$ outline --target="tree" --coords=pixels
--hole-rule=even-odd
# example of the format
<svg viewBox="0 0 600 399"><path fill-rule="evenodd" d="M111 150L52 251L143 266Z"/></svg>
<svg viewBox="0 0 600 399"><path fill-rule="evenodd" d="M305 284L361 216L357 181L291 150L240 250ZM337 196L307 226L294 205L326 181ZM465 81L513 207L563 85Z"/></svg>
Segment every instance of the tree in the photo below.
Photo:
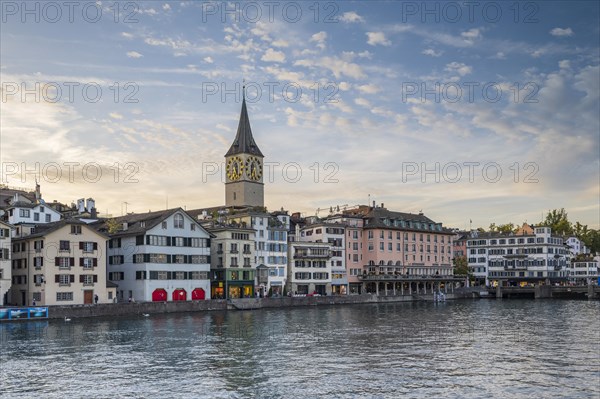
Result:
<svg viewBox="0 0 600 399"><path fill-rule="evenodd" d="M559 210L555 209L547 213L545 220L540 223L540 225L546 226L551 228L553 233L557 235L569 235L573 233L573 228L571 224L568 219L568 215L564 208L562 208Z"/></svg>
<svg viewBox="0 0 600 399"><path fill-rule="evenodd" d="M501 233L508 233L515 232L516 230L515 226L513 223L510 223L506 224L500 225L497 227L497 231Z"/></svg>
<svg viewBox="0 0 600 399"><path fill-rule="evenodd" d="M470 273L468 266L467 256L458 256L454 258L453 259L454 271L454 275L469 275Z"/></svg>
<svg viewBox="0 0 600 399"><path fill-rule="evenodd" d="M121 225L114 219L109 219L106 222L107 233L112 234L116 233L119 229Z"/></svg>

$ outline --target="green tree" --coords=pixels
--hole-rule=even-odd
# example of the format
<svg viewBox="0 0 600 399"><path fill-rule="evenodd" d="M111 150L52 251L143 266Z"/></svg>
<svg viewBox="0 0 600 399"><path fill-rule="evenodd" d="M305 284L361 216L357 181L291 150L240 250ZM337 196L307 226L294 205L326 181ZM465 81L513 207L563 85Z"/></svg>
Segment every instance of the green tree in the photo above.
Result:
<svg viewBox="0 0 600 399"><path fill-rule="evenodd" d="M121 225L114 219L108 219L105 224L106 224L107 231L109 234L113 234L117 232L119 229Z"/></svg>
<svg viewBox="0 0 600 399"><path fill-rule="evenodd" d="M569 235L573 233L573 228L571 224L568 219L568 215L564 208L562 208L559 210L555 209L547 213L545 220L540 223L540 225L546 226L551 228L553 234L562 235Z"/></svg>
<svg viewBox="0 0 600 399"><path fill-rule="evenodd" d="M507 223L509 224L505 224L497 226L497 231L503 233L508 233L516 231L515 225L512 223Z"/></svg>
<svg viewBox="0 0 600 399"><path fill-rule="evenodd" d="M453 259L454 271L454 275L469 275L470 273L468 266L467 256L458 256L454 258Z"/></svg>

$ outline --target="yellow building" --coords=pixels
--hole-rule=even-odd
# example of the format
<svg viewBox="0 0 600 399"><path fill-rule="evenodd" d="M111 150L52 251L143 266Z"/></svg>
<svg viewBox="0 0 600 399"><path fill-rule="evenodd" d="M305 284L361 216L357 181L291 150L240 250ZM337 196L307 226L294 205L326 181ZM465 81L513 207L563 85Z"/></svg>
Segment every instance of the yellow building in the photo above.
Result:
<svg viewBox="0 0 600 399"><path fill-rule="evenodd" d="M106 271L106 247L107 237L85 223L74 219L69 219L51 223L37 225L30 235L14 239L12 243L12 283L10 301L12 305L25 306L39 305L45 306L102 303L113 303L115 287L107 288Z"/></svg>

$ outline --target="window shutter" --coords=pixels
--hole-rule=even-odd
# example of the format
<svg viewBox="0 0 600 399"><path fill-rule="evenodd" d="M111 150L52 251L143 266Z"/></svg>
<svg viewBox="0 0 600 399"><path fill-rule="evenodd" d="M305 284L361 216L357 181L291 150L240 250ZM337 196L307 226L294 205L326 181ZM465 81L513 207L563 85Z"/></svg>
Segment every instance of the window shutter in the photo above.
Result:
<svg viewBox="0 0 600 399"><path fill-rule="evenodd" d="M75 275L71 274L70 276L69 274L70 282L73 283L74 283L75 277Z"/></svg>
<svg viewBox="0 0 600 399"><path fill-rule="evenodd" d="M206 243L207 243L206 245L209 249L211 245L211 239L209 238L207 240L206 238Z"/></svg>
<svg viewBox="0 0 600 399"><path fill-rule="evenodd" d="M68 259L70 260L70 266L74 266L74 258L72 257Z"/></svg>
<svg viewBox="0 0 600 399"><path fill-rule="evenodd" d="M119 257L120 264L123 264L124 262L124 257L125 256L121 255Z"/></svg>
<svg viewBox="0 0 600 399"><path fill-rule="evenodd" d="M109 248L113 248L113 241L114 240L110 239L108 245Z"/></svg>
<svg viewBox="0 0 600 399"><path fill-rule="evenodd" d="M79 249L82 250L84 249L84 242L80 241L79 244Z"/></svg>
<svg viewBox="0 0 600 399"><path fill-rule="evenodd" d="M44 242L42 239L40 242L40 248L43 249L44 247Z"/></svg>
<svg viewBox="0 0 600 399"><path fill-rule="evenodd" d="M61 275L57 274L55 276L55 282L58 283L60 282L60 276Z"/></svg>
<svg viewBox="0 0 600 399"><path fill-rule="evenodd" d="M146 245L150 245L150 236L147 235L146 238Z"/></svg>
<svg viewBox="0 0 600 399"><path fill-rule="evenodd" d="M60 264L60 259L59 257L55 257L55 266L59 266Z"/></svg>
<svg viewBox="0 0 600 399"><path fill-rule="evenodd" d="M93 242L93 249L95 252L98 248L98 244L97 242Z"/></svg>
<svg viewBox="0 0 600 399"><path fill-rule="evenodd" d="M83 258L79 258L79 263L82 268L84 265L84 260Z"/></svg>
<svg viewBox="0 0 600 399"><path fill-rule="evenodd" d="M96 283L98 282L98 275L93 275L93 282Z"/></svg>
<svg viewBox="0 0 600 399"><path fill-rule="evenodd" d="M93 266L96 267L97 265L97 258L93 258Z"/></svg>
<svg viewBox="0 0 600 399"><path fill-rule="evenodd" d="M80 275L79 278L79 282L82 283L84 282L84 275Z"/></svg>

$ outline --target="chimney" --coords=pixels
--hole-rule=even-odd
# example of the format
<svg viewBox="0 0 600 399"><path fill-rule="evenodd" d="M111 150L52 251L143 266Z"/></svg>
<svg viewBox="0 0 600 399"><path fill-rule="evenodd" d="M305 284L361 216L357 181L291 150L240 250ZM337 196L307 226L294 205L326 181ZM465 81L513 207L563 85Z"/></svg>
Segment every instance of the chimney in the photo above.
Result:
<svg viewBox="0 0 600 399"><path fill-rule="evenodd" d="M381 208L384 208L384 204L383 201L381 204Z"/></svg>
<svg viewBox="0 0 600 399"><path fill-rule="evenodd" d="M84 212L85 210L85 199L82 198L77 200L77 212L80 214Z"/></svg>
<svg viewBox="0 0 600 399"><path fill-rule="evenodd" d="M90 198L88 198L86 204L86 209L88 213L91 213L93 208L95 208L95 203L94 199Z"/></svg>
<svg viewBox="0 0 600 399"><path fill-rule="evenodd" d="M128 222L123 222L122 225L122 230L124 231L128 230Z"/></svg>
<svg viewBox="0 0 600 399"><path fill-rule="evenodd" d="M373 204L373 210L376 206L376 202L374 199Z"/></svg>
<svg viewBox="0 0 600 399"><path fill-rule="evenodd" d="M91 218L97 218L97 211L95 207L91 208Z"/></svg>

